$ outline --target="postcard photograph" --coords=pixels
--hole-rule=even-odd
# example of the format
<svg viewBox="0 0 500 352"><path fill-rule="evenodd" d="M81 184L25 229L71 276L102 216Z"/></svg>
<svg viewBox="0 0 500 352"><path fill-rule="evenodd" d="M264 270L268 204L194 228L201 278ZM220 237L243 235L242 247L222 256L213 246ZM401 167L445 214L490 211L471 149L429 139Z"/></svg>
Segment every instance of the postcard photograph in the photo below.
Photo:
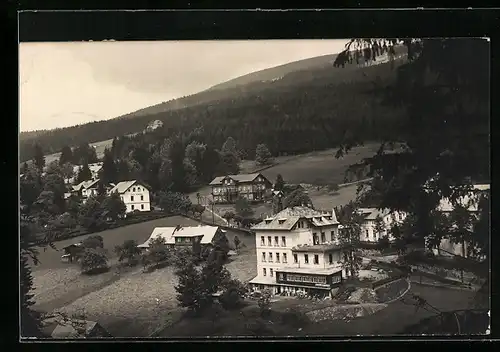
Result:
<svg viewBox="0 0 500 352"><path fill-rule="evenodd" d="M483 335L489 333L490 287L490 40L483 38L349 38L314 40L223 40L47 42L20 42L19 46L19 157L21 338L47 339L144 338L245 338L451 335L460 336Z"/></svg>

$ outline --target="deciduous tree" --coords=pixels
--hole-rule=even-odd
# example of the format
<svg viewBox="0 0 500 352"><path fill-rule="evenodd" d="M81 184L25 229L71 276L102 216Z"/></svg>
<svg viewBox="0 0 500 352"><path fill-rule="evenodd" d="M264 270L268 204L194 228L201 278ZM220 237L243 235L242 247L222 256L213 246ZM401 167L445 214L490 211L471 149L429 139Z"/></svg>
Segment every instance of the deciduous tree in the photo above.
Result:
<svg viewBox="0 0 500 352"><path fill-rule="evenodd" d="M82 274L90 275L99 273L107 270L108 268L107 258L105 254L101 251L97 250L98 249L87 248L84 252L81 259L80 263L81 269Z"/></svg>
<svg viewBox="0 0 500 352"><path fill-rule="evenodd" d="M243 218L248 218L254 215L254 211L251 206L247 199L241 197L236 200L235 207L235 213Z"/></svg>
<svg viewBox="0 0 500 352"><path fill-rule="evenodd" d="M138 259L141 252L140 248L137 247L137 242L134 240L125 240L122 245L116 246L114 250L118 257L119 263L126 260L128 265L131 266L138 264Z"/></svg>
<svg viewBox="0 0 500 352"><path fill-rule="evenodd" d="M359 251L359 246L361 231L362 216L353 208L345 217L341 223L343 227L339 232L339 242L343 249L342 257L340 262L342 266L346 271L350 277L357 277L362 263L361 257Z"/></svg>
<svg viewBox="0 0 500 352"><path fill-rule="evenodd" d="M272 158L272 156L269 150L266 145L261 143L257 145L255 153L255 160L257 164L261 165L265 165L270 163Z"/></svg>
<svg viewBox="0 0 500 352"><path fill-rule="evenodd" d="M110 217L114 221L124 217L126 210L126 206L118 193L115 192L105 198L102 203L102 208L107 212L107 216Z"/></svg>

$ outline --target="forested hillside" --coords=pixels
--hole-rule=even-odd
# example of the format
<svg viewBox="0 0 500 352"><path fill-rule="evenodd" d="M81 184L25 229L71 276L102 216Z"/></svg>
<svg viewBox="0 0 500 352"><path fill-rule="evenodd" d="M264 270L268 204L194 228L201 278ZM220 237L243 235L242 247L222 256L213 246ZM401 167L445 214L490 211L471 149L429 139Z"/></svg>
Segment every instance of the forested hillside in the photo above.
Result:
<svg viewBox="0 0 500 352"><path fill-rule="evenodd" d="M74 146L83 143L91 143L142 131L150 121L158 119L164 123L162 133L166 135L176 132L190 131L197 127L203 127L207 135L207 141L220 146L230 135L238 141L238 147L250 157L258 143L266 143L273 154L298 153L334 147L347 132L377 140L387 128L388 120L392 119L396 113L395 109L387 110L371 95L362 93L373 89L374 82L381 84L393 79L395 72L391 63L367 67L353 67L343 69L328 67L294 72L275 82L258 82L238 88L203 92L199 95L217 93L220 97L204 103L196 103L204 100L197 95L188 97L174 110L151 113L154 109L148 108L149 113L142 115L138 112L126 117L49 131L33 139L27 139L20 142L21 161L33 158L33 143L37 141L45 154L59 152L64 145ZM189 97L194 105L182 108L182 104L187 106Z"/></svg>

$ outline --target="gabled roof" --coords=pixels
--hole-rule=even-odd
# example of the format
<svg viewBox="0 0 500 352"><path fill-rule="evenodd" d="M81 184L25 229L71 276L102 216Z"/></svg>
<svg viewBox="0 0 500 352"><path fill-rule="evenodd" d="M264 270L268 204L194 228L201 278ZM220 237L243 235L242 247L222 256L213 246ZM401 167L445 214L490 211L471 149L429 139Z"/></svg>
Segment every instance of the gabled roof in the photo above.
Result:
<svg viewBox="0 0 500 352"><path fill-rule="evenodd" d="M207 244L211 243L219 227L215 226L203 225L198 226L184 227L156 227L153 231L149 239L144 243L137 247L144 248L148 248L150 243L157 238L163 238L167 244L175 244L175 237L190 237L203 236L200 243L203 244Z"/></svg>
<svg viewBox="0 0 500 352"><path fill-rule="evenodd" d="M368 208L358 208L357 211L363 216L365 220L376 220L378 216L379 217L383 218L384 217L389 214L390 214L390 210L388 209Z"/></svg>
<svg viewBox="0 0 500 352"><path fill-rule="evenodd" d="M67 319L52 317L45 319L42 323L42 329L45 334L53 338L81 338L86 337L91 334L94 329L98 327L98 323L94 321L75 319ZM76 330L81 327L82 331L80 332Z"/></svg>
<svg viewBox="0 0 500 352"><path fill-rule="evenodd" d="M262 174L258 173L255 173L251 174L245 174L233 175L221 176L214 178L214 180L208 185L220 185L224 179L229 178L233 179L237 183L242 183L251 182L255 180L258 176L260 176L266 180L268 183L269 181Z"/></svg>
<svg viewBox="0 0 500 352"><path fill-rule="evenodd" d="M117 192L120 194L124 193L125 192L132 186L135 184L139 184L144 187L147 188L148 188L146 185L139 181L135 180L132 180L128 181L122 181L115 185L109 192L112 193Z"/></svg>
<svg viewBox="0 0 500 352"><path fill-rule="evenodd" d="M80 191L82 188L87 189L91 188L93 186L100 181L97 179L95 180L91 180L83 181L77 185L72 187L74 191Z"/></svg>
<svg viewBox="0 0 500 352"><path fill-rule="evenodd" d="M258 224L252 227L252 230L291 230L298 220L304 218L310 220L313 226L319 227L324 226L338 225L337 218L333 209L332 212L322 212L306 207L290 207L292 208L287 208L275 215L267 218Z"/></svg>

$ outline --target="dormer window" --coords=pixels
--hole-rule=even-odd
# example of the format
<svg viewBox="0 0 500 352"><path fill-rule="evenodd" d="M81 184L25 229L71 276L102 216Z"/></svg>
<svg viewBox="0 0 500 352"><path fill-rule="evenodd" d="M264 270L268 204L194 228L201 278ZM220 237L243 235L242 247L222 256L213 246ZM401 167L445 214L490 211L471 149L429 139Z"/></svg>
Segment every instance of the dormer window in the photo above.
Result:
<svg viewBox="0 0 500 352"><path fill-rule="evenodd" d="M266 224L270 224L272 220L270 220L266 219L265 222Z"/></svg>
<svg viewBox="0 0 500 352"><path fill-rule="evenodd" d="M278 222L280 224L282 224L286 221L283 219L279 219Z"/></svg>

